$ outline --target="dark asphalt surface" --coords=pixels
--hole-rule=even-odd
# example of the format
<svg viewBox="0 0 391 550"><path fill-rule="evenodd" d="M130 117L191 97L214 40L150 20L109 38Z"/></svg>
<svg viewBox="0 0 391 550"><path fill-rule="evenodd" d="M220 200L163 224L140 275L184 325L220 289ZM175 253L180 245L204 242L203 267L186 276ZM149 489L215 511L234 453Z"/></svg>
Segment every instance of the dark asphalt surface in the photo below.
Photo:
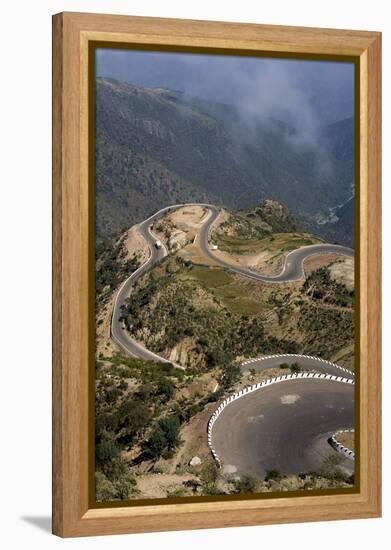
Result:
<svg viewBox="0 0 391 550"><path fill-rule="evenodd" d="M354 257L354 251L350 248L338 245L326 244L312 245L300 248L288 253L286 256L284 267L280 274L276 276L269 276L263 275L234 266L216 256L210 249L208 244L210 229L217 218L219 214L219 209L213 206L209 206L212 214L202 228L199 235L202 252L214 262L234 273L239 274L258 281L269 283L285 283L295 281L304 278L303 262L311 256L319 254L328 253L339 254L347 256Z"/></svg>
<svg viewBox="0 0 391 550"><path fill-rule="evenodd" d="M158 250L155 245L157 239L152 235L150 228L154 222L165 214L187 204L177 204L162 209L139 224L139 231L148 243L150 250L150 257L147 262L136 271L125 281L117 295L113 311L111 326L111 334L114 340L123 350L131 355L145 360L166 361L165 359L148 350L129 335L120 321L121 308L129 294L131 288L136 282L141 277L158 262L168 254L164 246ZM209 208L211 214L201 229L199 235L201 249L205 255L217 264L237 274L263 282L286 282L303 278L303 260L312 255L327 252L335 252L351 256L355 253L350 249L336 245L317 245L296 250L287 255L284 268L280 275L273 277L263 276L247 270L234 267L214 255L208 245L210 229L219 214L219 209L213 205L205 204L198 204ZM267 368L264 364L263 368Z"/></svg>
<svg viewBox="0 0 391 550"><path fill-rule="evenodd" d="M263 478L267 470L275 469L284 474L308 472L321 468L328 456L335 456L335 452L327 443L327 438L340 429L354 428L354 385L326 380L298 379L275 384L249 394L229 404L216 421L212 433L212 444L224 466L234 466L238 475L250 474ZM353 469L354 463L349 464L345 459L344 467Z"/></svg>
<svg viewBox="0 0 391 550"><path fill-rule="evenodd" d="M257 372L261 372L268 369L280 367L281 364L285 363L291 366L293 363L297 363L300 367L302 371L310 371L315 370L318 372L330 374L337 376L342 376L347 378L354 379L354 373L351 372L327 361L313 357L286 355L278 355L269 357L252 360L242 363L241 367L244 372L253 369ZM289 369L287 369L287 373L289 373Z"/></svg>
<svg viewBox="0 0 391 550"><path fill-rule="evenodd" d="M229 405L216 422L213 431L213 445L224 464L236 466L239 476L247 472L263 477L267 469L277 469L283 473L296 473L318 469L326 457L336 452L327 444L327 440L336 430L353 427L354 394L352 385L326 381L300 379L275 385L244 397ZM126 353L146 360L167 361L150 351L130 337L120 321L121 308L137 280L167 255L166 247L156 248L156 239L150 231L151 225L165 213L185 205L176 205L159 211L139 225L139 231L149 245L150 255L148 261L129 277L122 286L116 298L110 331L114 340ZM286 282L300 279L304 276L303 261L311 255L328 252L337 252L350 256L354 254L352 250L335 245L318 245L297 250L288 254L282 272L276 277L268 277L231 266L214 255L208 245L210 229L220 211L212 205L205 205L211 210L211 214L199 233L200 245L204 254L218 264L232 272L263 282ZM353 376L343 372L335 366L312 358L280 356L256 360L242 366L243 371L253 368L258 372L270 368L277 367L283 362L287 363L298 362L303 370L314 369L339 376ZM292 404L283 404L284 395L293 400L300 397Z"/></svg>
<svg viewBox="0 0 391 550"><path fill-rule="evenodd" d="M132 287L140 277L141 277L157 263L167 255L167 251L164 245L158 250L155 245L157 240L149 230L153 223L167 213L187 205L188 204L176 204L163 208L139 224L139 232L147 242L150 250L150 256L147 262L144 264L126 280L118 292L114 306L111 324L111 335L114 341L127 353L133 356L146 360L168 362L166 359L148 350L130 336L128 332L124 329L123 323L119 320L121 316L121 308L129 294ZM197 205L210 208L214 208L212 205L197 203Z"/></svg>
<svg viewBox="0 0 391 550"><path fill-rule="evenodd" d="M136 282L141 277L157 263L168 254L164 246L158 250L155 245L157 240L150 231L150 227L158 218L162 216L163 212L159 212L147 219L139 225L139 232L144 237L148 244L150 249L150 256L147 262L137 270L125 281L118 294L115 303L113 311L111 327L111 333L114 340L123 350L133 356L148 360L166 362L165 359L148 350L139 343L130 337L128 333L123 327L123 323L119 320L121 316L121 308L129 294L131 288Z"/></svg>

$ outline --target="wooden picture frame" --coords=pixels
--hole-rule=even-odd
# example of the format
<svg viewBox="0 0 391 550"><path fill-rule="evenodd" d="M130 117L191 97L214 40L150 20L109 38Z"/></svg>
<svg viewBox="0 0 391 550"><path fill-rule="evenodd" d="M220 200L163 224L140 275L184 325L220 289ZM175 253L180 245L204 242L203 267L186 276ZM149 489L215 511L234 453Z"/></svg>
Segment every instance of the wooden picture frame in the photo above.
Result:
<svg viewBox="0 0 391 550"><path fill-rule="evenodd" d="M381 389L380 353L381 203L381 34L376 32L288 27L74 13L61 13L53 17L53 533L63 537L222 527L327 520L378 517L381 512L381 444L380 423ZM359 110L359 136L358 151L359 184L356 211L359 221L359 242L356 266L360 292L358 309L360 382L358 387L360 440L359 445L359 482L357 491L337 494L262 497L211 502L199 501L133 506L92 507L90 497L90 447L91 439L89 397L90 379L89 374L91 333L89 326L92 292L89 238L93 216L89 207L91 188L89 181L89 115L88 104L89 46L91 42L131 43L134 47L190 49L204 51L261 53L277 56L301 55L328 58L343 56L354 61L358 68Z"/></svg>

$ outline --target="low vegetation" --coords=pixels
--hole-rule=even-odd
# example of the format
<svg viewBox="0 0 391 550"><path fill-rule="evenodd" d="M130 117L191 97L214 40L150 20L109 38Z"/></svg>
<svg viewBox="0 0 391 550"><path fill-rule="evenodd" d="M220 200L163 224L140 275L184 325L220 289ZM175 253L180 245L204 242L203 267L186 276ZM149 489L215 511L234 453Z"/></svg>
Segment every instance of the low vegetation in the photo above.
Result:
<svg viewBox="0 0 391 550"><path fill-rule="evenodd" d="M277 233L261 239L250 239L219 235L215 240L219 248L226 252L234 254L247 254L263 252L269 252L278 255L295 249L304 246L315 244L320 241L304 233Z"/></svg>
<svg viewBox="0 0 391 550"><path fill-rule="evenodd" d="M121 282L138 268L138 263L136 257L127 260L127 251L124 245L124 237L117 239L112 239L100 242L96 245L96 262L95 273L96 299L98 307L104 304Z"/></svg>
<svg viewBox="0 0 391 550"><path fill-rule="evenodd" d="M332 280L328 268L323 267L309 274L303 282L286 285L269 285L245 279L220 268L194 264L176 255L170 255L137 281L122 311L122 318L129 333L151 350L167 358L171 363L149 362L117 354L110 357L100 354L96 367L95 433L96 443L96 496L98 501L124 500L141 497L138 477L146 472L163 472L168 463L177 472L186 473L186 478L165 489L168 497L229 494L248 494L258 492L312 489L352 485L354 478L345 475L333 461L324 464L320 471L288 476L271 469L262 480L252 476L232 476L225 474L204 453L201 465L193 468L178 458L186 447L189 429L201 417L205 429L208 408L242 385L241 361L245 358L277 353L308 354L330 359L334 354L349 347L354 338L354 293L340 282ZM276 203L268 201L256 209L232 214L213 236L221 248L241 253L264 248L278 253L316 242L316 238L303 232L288 211ZM103 307L123 279L138 266L136 258L128 259L123 238L99 243L96 252L96 288L97 308ZM301 371L299 362L279 365L295 373ZM208 384L196 386L203 377L208 379Z"/></svg>
<svg viewBox="0 0 391 550"><path fill-rule="evenodd" d="M315 301L347 308L352 308L354 305L354 290L350 290L343 284L331 279L330 272L326 267L323 267L313 272L307 277L302 289L302 293L305 294Z"/></svg>
<svg viewBox="0 0 391 550"><path fill-rule="evenodd" d="M181 430L194 416L203 411L208 404L224 396L241 378L240 368L232 363L215 369L215 374L219 387L218 391L184 396L183 391L190 387L197 379L197 373L194 369L185 371L169 363L155 362L148 362L138 359L116 355L110 358L102 357L97 363L96 376L95 427L96 490L98 500L113 500L130 498L138 495L137 482L138 466L144 463L155 463L160 460L172 458L182 443Z"/></svg>
<svg viewBox="0 0 391 550"><path fill-rule="evenodd" d="M298 491L303 491L343 487L348 488L354 485L354 476L346 473L339 467L338 458L333 457L326 460L324 465L317 471L286 475L276 470L268 470L263 478L252 475L244 475L240 476L225 474L213 463L209 463L204 466L197 478L184 482L175 489L170 491L169 496L191 496L195 494L209 495L236 494L250 495L256 493Z"/></svg>
<svg viewBox="0 0 391 550"><path fill-rule="evenodd" d="M354 315L352 309L343 310L319 307L314 301L309 303L305 303L300 307L298 319L298 327L306 335L302 345L302 353L319 356L328 359L338 350L342 349L351 344L354 340Z"/></svg>
<svg viewBox="0 0 391 550"><path fill-rule="evenodd" d="M244 356L255 356L261 353L295 353L299 350L292 340L279 339L267 334L261 316L236 313L226 307L219 288L230 284L231 276L220 270L210 270L210 280L204 281L198 275L192 276L193 266L184 264L180 259L174 259L180 269L173 273L171 268L166 270L167 262L147 276L143 284L136 287L127 302L123 312L123 318L130 333L138 339L143 340L149 349L169 357L174 347L186 344L187 352L187 360L184 366L212 368L218 365L226 365Z"/></svg>
<svg viewBox="0 0 391 550"><path fill-rule="evenodd" d="M319 356L328 359L335 353L349 344L354 337L353 296L344 285L331 281L327 301L320 300L320 290L327 279L323 268L309 275L303 285L288 291L282 288L273 288L254 282L250 290L234 276L222 269L197 266L174 257L166 260L156 268L134 289L122 313L128 330L138 339L143 341L148 348L167 357L172 357L173 350L178 350L177 356L184 366L209 369L219 365L228 365L242 358L271 353L302 353ZM342 296L351 298L351 307L340 306ZM269 315L276 315L277 326L270 322ZM185 361L179 352L186 348Z"/></svg>
<svg viewBox="0 0 391 550"><path fill-rule="evenodd" d="M219 236L228 236L240 239L252 240L253 239L262 239L275 233L294 233L303 229L298 222L286 207L275 201L267 200L252 209L233 212L229 212L229 216L227 220L219 226L215 233Z"/></svg>
<svg viewBox="0 0 391 550"><path fill-rule="evenodd" d="M130 473L129 464L124 461L122 454L124 450L128 451L144 442L144 451L154 458L175 448L180 442L178 437L179 421L175 416L160 416L166 412L165 406L175 396L176 388L183 379L183 371L167 363L149 363L136 359L117 356L97 363L96 378L95 423L96 465L96 484L98 500L105 500L104 495L110 493L110 500L129 498L136 490L134 477Z"/></svg>
<svg viewBox="0 0 391 550"><path fill-rule="evenodd" d="M213 241L217 243L220 249L232 254L246 254L256 252L268 251L278 254L303 246L319 242L319 239L303 231L303 229L286 207L274 201L268 200L253 209L235 212L229 212L228 219L216 227L212 234Z"/></svg>

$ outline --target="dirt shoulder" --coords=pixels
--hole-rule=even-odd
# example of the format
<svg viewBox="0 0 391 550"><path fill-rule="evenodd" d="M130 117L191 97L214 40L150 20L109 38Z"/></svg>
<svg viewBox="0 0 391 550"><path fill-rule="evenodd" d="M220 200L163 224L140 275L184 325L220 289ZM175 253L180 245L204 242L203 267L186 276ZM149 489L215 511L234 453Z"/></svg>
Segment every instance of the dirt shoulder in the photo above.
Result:
<svg viewBox="0 0 391 550"><path fill-rule="evenodd" d="M147 243L144 238L140 235L139 230L139 224L138 224L131 227L126 233L124 240L124 245L127 251L127 259L131 259L135 255L137 259L142 265L148 259L149 255L149 247Z"/></svg>
<svg viewBox="0 0 391 550"><path fill-rule="evenodd" d="M205 222L208 216L208 209L202 206L194 205L180 208L172 212L160 219L156 221L153 227L154 234L162 241L170 252L177 251L190 244L194 241L200 229Z"/></svg>
<svg viewBox="0 0 391 550"><path fill-rule="evenodd" d="M330 275L333 280L336 280L346 285L349 290L354 290L354 258L346 257L342 259L340 258L329 267Z"/></svg>
<svg viewBox="0 0 391 550"><path fill-rule="evenodd" d="M304 270L307 275L323 267L328 267L332 265L332 264L340 259L339 255L330 253L332 254L320 254L309 257L305 259L304 264Z"/></svg>
<svg viewBox="0 0 391 550"><path fill-rule="evenodd" d="M137 476L137 488L140 493L133 498L149 499L147 498L165 498L171 496L190 496L190 492L185 490L185 486L183 484L192 480L197 480L196 476L192 474L182 474L151 473Z"/></svg>

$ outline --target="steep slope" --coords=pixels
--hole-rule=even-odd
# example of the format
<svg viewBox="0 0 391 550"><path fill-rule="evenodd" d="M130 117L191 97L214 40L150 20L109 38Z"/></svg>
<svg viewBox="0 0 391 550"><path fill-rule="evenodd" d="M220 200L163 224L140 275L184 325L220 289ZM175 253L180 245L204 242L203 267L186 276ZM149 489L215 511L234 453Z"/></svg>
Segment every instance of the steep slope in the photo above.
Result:
<svg viewBox="0 0 391 550"><path fill-rule="evenodd" d="M351 128L348 123L332 128L319 128L315 142L309 144L293 129L277 120L244 121L234 107L188 97L183 94L163 89L146 89L98 77L96 99L97 126L96 171L97 197L97 236L102 239L142 219L161 206L179 201L208 201L234 208L249 208L267 196L286 203L292 211L313 220L320 210L324 213L346 198L352 182L350 150L338 142L349 144Z"/></svg>
<svg viewBox="0 0 391 550"><path fill-rule="evenodd" d="M247 241L253 238L261 238L269 236L273 233L296 232L304 229L303 228L286 206L274 201L268 199L251 209L242 210L235 212L231 212L227 213L227 219L216 228L216 233L231 237L241 238Z"/></svg>
<svg viewBox="0 0 391 550"><path fill-rule="evenodd" d="M354 244L354 199L352 198L341 206L333 209L331 219L328 223L323 224L321 228L322 234L329 242L335 242L352 247Z"/></svg>
<svg viewBox="0 0 391 550"><path fill-rule="evenodd" d="M236 211L223 210L212 228L211 235L212 244L217 247L214 251L214 255L224 262L237 267L245 266L249 269L262 275L273 276L278 275L283 269L285 254L290 251L305 246L322 243L319 237L306 231L303 225L292 214L287 207L275 201L265 200L254 208Z"/></svg>

